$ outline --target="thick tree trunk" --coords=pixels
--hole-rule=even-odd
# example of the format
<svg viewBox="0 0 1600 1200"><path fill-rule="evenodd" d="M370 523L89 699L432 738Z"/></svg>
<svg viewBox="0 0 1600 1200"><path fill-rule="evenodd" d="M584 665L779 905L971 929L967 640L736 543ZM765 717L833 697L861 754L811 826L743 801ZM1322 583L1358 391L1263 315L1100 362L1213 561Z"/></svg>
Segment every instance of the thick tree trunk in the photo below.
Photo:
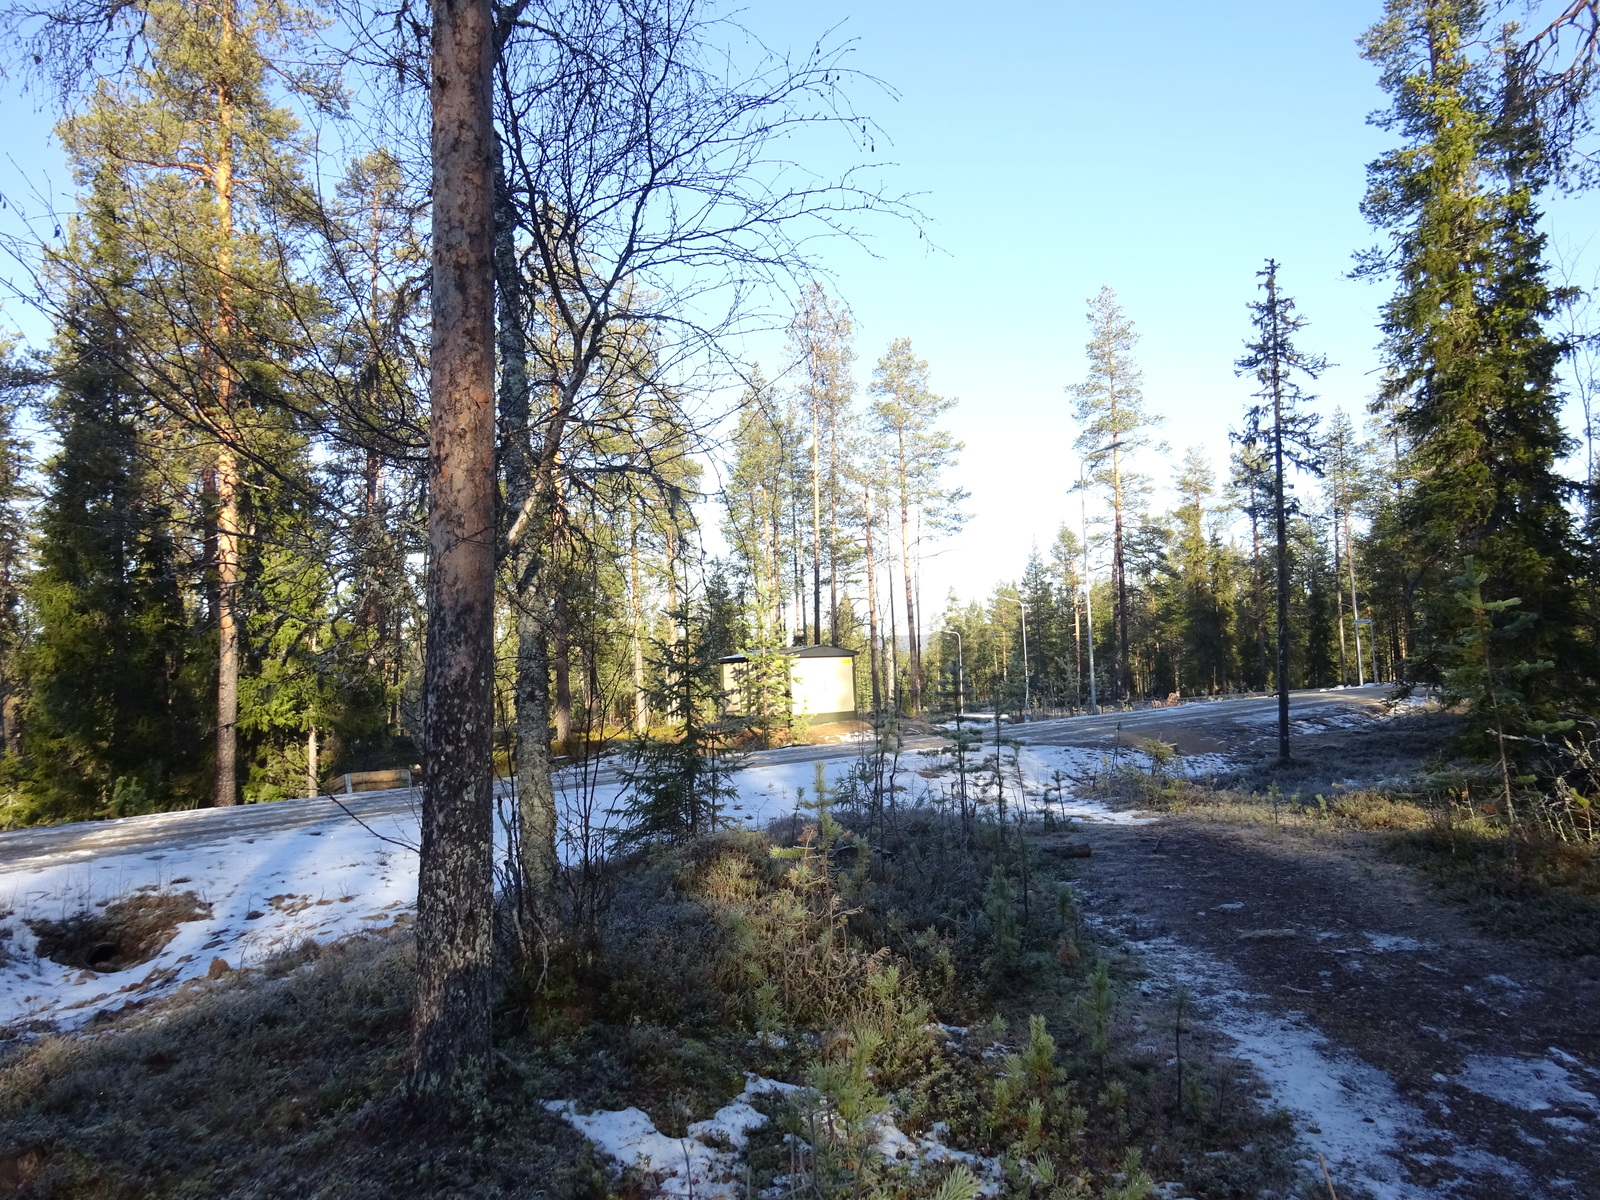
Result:
<svg viewBox="0 0 1600 1200"><path fill-rule="evenodd" d="M217 506L216 555L218 615L218 671L214 804L230 807L238 803L237 754L238 695L241 643L238 613L240 582L239 536L240 532L239 494L241 481L238 460L229 439L234 436L234 366L231 357L237 321L232 291L233 183L233 97L226 87L218 91L218 156L212 170L218 223L218 277L223 281L218 294L217 338L221 351L216 388L220 442L216 465ZM232 41L234 32L232 4L221 6L223 46Z"/></svg>
<svg viewBox="0 0 1600 1200"><path fill-rule="evenodd" d="M414 1003L411 1090L418 1102L477 1087L490 1051L490 980L492 964L492 681L495 497L493 264L493 136L489 95L492 31L488 0L434 0L431 52L433 211L428 613L423 712L425 763L417 912L417 991Z"/></svg>

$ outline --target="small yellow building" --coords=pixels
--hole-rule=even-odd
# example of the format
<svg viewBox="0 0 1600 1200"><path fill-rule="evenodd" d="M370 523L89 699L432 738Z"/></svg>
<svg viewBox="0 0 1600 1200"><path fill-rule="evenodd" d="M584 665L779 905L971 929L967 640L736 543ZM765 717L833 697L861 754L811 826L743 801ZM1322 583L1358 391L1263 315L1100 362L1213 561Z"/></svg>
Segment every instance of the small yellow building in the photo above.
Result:
<svg viewBox="0 0 1600 1200"><path fill-rule="evenodd" d="M814 723L828 723L851 720L857 717L854 667L855 651L833 646L785 647L777 651L788 663L789 695L793 714L805 716ZM742 685L751 659L748 654L734 654L720 660L722 689L727 695L728 711L733 715L750 715Z"/></svg>

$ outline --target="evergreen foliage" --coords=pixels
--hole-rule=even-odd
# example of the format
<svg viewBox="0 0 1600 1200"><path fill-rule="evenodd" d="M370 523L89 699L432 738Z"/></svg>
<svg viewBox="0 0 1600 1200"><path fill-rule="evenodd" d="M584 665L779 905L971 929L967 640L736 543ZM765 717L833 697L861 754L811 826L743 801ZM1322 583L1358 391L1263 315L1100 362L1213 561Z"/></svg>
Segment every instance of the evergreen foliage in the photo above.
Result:
<svg viewBox="0 0 1600 1200"><path fill-rule="evenodd" d="M1384 18L1364 37L1363 52L1380 66L1393 106L1375 120L1402 143L1371 165L1364 212L1388 239L1362 261L1361 272L1394 278L1397 292L1384 309L1385 350L1391 370L1378 404L1394 424L1405 465L1394 539L1412 563L1416 628L1411 653L1414 672L1424 679L1460 678L1470 608L1458 602L1456 578L1482 573L1482 596L1490 606L1515 597L1521 610L1502 630L1514 661L1555 661L1556 669L1526 683L1528 720L1547 721L1593 690L1594 649L1581 616L1573 522L1566 503L1576 490L1557 467L1574 445L1561 426L1557 368L1564 347L1546 333L1556 299L1547 278L1536 198L1551 174L1521 59L1508 39L1486 47L1488 12L1466 0L1390 0ZM1482 689L1469 700L1485 716L1493 698Z"/></svg>
<svg viewBox="0 0 1600 1200"><path fill-rule="evenodd" d="M46 493L37 515L36 564L26 591L33 633L25 658L28 689L24 706L23 767L26 783L15 822L117 816L195 803L204 792L201 746L204 705L195 667L207 657L184 609L173 513L153 490L141 389L124 368L120 354L134 269L120 242L115 208L121 189L109 172L98 179L90 211L78 234L78 251L97 276L98 290L78 296L73 323L57 340L56 391L47 409L60 448L44 469Z"/></svg>
<svg viewBox="0 0 1600 1200"><path fill-rule="evenodd" d="M718 659L728 652L733 633L731 606L725 591L714 587L697 605L665 614L677 627L669 637L654 643L653 669L660 683L650 692L651 707L668 725L662 734L633 738L618 773L625 797L619 811L626 823L623 838L631 842L684 840L728 824L726 804L737 793L729 776L738 769L741 756L729 747L726 727L719 721L725 704Z"/></svg>

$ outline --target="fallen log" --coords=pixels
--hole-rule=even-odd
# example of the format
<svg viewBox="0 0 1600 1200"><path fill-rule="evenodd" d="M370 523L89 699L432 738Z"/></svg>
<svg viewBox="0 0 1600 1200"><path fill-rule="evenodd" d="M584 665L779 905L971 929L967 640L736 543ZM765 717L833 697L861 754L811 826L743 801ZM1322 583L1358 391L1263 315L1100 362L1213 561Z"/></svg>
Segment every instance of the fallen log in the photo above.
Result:
<svg viewBox="0 0 1600 1200"><path fill-rule="evenodd" d="M1062 845L1048 845L1044 847L1045 852L1051 856L1063 859L1070 859L1087 858L1092 856L1092 848L1088 842Z"/></svg>

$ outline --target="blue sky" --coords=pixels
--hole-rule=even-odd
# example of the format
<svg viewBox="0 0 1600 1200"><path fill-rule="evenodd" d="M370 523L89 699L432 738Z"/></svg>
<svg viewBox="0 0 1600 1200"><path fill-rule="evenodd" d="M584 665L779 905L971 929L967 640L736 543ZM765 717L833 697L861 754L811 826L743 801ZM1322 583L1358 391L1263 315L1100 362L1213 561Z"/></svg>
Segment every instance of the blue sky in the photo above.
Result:
<svg viewBox="0 0 1600 1200"><path fill-rule="evenodd" d="M1365 118L1383 103L1374 68L1359 58L1355 39L1381 12L1381 3L1184 2L967 5L876 0L863 6L823 0L804 6L751 6L743 19L772 44L836 24L857 42L856 63L899 89L899 101L872 104L894 144L878 149L899 165L890 178L920 197L938 253L928 253L910 231L883 227L871 257L840 245L829 256L840 290L857 315L861 378L891 338L908 335L932 369L936 390L962 398L950 422L967 444L960 480L972 494L969 525L925 571L924 595L935 606L951 585L967 598L1020 575L1033 542L1046 550L1062 518L1077 514L1064 489L1077 472L1066 384L1083 377L1084 300L1109 283L1144 336L1139 352L1150 407L1165 414L1170 460L1148 455L1144 467L1160 486L1187 445L1203 445L1220 465L1249 388L1234 373L1258 270L1268 255L1282 263L1281 278L1310 322L1302 344L1334 360L1319 387L1321 408L1363 413L1377 366L1375 323L1384 288L1347 279L1352 253L1376 240L1358 212L1367 163L1389 143ZM1600 227L1600 203L1588 196L1549 202L1553 242L1572 258Z"/></svg>
<svg viewBox="0 0 1600 1200"><path fill-rule="evenodd" d="M841 241L825 250L826 265L857 318L860 382L892 337L907 336L930 363L936 388L961 400L949 423L966 444L959 479L972 495L969 524L924 569L924 595L936 607L949 586L970 597L1021 573L1032 543L1047 548L1061 520L1077 511L1065 490L1077 471L1066 386L1083 374L1084 301L1104 284L1113 286L1143 335L1140 353L1150 407L1165 414L1170 459L1146 459L1159 490L1186 446L1203 445L1220 465L1249 388L1233 372L1262 260L1274 256L1309 325L1302 344L1334 360L1320 387L1321 407L1361 412L1372 390L1380 287L1347 279L1352 252L1375 240L1358 212L1366 165L1388 142L1364 118L1383 103L1374 69L1359 58L1354 40L1381 12L1378 0L1324 4L1151 0L1143 5L994 3L985 8L927 0L814 0L806 5L751 3L738 18L770 45L802 51L826 29L854 42L853 64L895 88L897 99L858 88L862 108L876 117L890 140L877 144L893 189L919 194L929 242L908 227L879 221L870 254ZM70 183L46 134L51 121L13 93L5 95L6 157L0 159L0 194L26 193L19 171L65 195ZM1553 243L1581 283L1595 276L1587 245L1600 226L1600 197L1547 198ZM822 173L846 163L843 143L804 147ZM750 344L773 374L781 339ZM9 310L0 322L27 325L25 315Z"/></svg>

